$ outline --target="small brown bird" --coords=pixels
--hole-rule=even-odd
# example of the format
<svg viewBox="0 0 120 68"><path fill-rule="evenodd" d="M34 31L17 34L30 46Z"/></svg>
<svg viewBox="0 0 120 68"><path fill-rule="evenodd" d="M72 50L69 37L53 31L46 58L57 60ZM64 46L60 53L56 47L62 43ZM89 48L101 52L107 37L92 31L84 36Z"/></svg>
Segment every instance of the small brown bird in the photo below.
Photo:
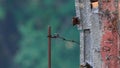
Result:
<svg viewBox="0 0 120 68"><path fill-rule="evenodd" d="M73 26L80 24L79 18L78 17L74 17L73 16L72 21Z"/></svg>

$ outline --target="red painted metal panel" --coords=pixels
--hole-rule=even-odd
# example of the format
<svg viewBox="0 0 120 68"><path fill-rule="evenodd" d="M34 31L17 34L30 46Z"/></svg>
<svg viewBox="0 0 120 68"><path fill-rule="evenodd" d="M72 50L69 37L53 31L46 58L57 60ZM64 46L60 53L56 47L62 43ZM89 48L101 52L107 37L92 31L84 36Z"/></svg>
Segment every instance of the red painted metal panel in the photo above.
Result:
<svg viewBox="0 0 120 68"><path fill-rule="evenodd" d="M101 18L102 26L102 30L103 34L102 32L101 48L101 54L103 63L102 68L120 68L120 65L118 57L119 55L119 46L118 41L119 43L118 39L119 41L119 35L117 27L118 19L118 2L115 1L117 0L101 0L100 3L100 12L102 13L100 17Z"/></svg>

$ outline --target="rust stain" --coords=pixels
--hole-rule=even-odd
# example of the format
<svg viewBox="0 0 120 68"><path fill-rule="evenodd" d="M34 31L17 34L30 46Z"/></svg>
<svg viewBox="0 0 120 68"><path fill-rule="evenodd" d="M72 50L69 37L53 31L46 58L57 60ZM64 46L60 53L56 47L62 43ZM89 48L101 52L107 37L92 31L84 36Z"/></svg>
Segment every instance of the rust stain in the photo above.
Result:
<svg viewBox="0 0 120 68"><path fill-rule="evenodd" d="M103 66L101 67L106 68L120 68L119 64L120 65L118 57L119 55L119 50L118 46L119 48L118 41L119 38L117 26L118 21L116 21L120 18L118 18L118 14L115 12L118 11L118 7L117 9L115 2L116 4L115 0L111 0L107 1L108 0L102 0L101 4L103 4L99 7L101 8L100 11L103 12L103 15L99 17L101 17L102 25L103 28L102 29L103 35L102 33L101 48L101 53L103 64ZM119 10L120 8L120 2L119 4ZM119 15L120 17L120 14Z"/></svg>

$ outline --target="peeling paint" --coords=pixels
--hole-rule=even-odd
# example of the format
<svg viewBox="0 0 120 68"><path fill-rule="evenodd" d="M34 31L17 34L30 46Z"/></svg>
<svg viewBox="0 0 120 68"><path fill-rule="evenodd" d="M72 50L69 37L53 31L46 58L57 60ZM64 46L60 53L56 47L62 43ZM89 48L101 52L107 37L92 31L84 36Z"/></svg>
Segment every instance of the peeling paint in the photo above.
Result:
<svg viewBox="0 0 120 68"><path fill-rule="evenodd" d="M117 4L115 0L110 0L107 2L108 1L103 1L103 0L99 3L101 4L100 8L100 12L103 12L103 15L100 16L102 24L102 32L101 47L101 54L103 63L102 68L120 68L119 66L120 64L117 62L119 62L118 58L119 52L118 46L119 46L118 44L118 40L119 38L117 25L118 21L118 14L113 12L119 11L118 10L118 8L116 7L116 3Z"/></svg>

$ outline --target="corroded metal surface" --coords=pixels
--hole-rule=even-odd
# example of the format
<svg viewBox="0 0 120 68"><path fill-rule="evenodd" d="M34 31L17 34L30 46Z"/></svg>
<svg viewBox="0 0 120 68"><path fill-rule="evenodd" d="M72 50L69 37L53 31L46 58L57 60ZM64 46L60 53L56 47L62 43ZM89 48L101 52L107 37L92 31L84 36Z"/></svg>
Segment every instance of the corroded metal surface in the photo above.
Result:
<svg viewBox="0 0 120 68"><path fill-rule="evenodd" d="M119 35L117 26L118 20L118 4L117 0L100 0L100 6L99 10L100 8L100 14L101 12L100 16L102 24L102 34L101 49L101 53L103 64L102 63L102 68L120 68L119 57L118 59L119 55L119 43L118 45L119 39Z"/></svg>

